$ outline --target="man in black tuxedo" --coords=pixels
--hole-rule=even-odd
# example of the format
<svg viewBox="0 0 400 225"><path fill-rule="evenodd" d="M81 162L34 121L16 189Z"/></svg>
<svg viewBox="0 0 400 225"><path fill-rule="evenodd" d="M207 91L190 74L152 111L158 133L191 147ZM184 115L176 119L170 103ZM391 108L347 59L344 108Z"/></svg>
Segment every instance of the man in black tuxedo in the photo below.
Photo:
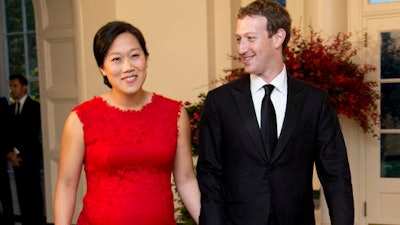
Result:
<svg viewBox="0 0 400 225"><path fill-rule="evenodd" d="M354 208L351 179L346 149L339 122L326 92L294 78L287 74L283 59L283 52L290 38L291 27L291 19L286 9L274 1L258 0L239 10L236 30L237 50L247 75L209 92L204 103L201 119L199 157L197 167L198 180L201 192L201 204L200 225L315 225L312 182L314 162L324 191L329 209L332 225L354 225ZM269 114L263 112L265 107L271 109ZM264 88L268 83L272 88Z"/></svg>
<svg viewBox="0 0 400 225"><path fill-rule="evenodd" d="M12 149L7 155L13 166L19 203L22 219L22 225L30 224L35 225L43 224L43 197L41 183L41 167L42 159L41 130L40 104L27 95L28 81L22 74L12 74L9 78L11 94L14 101L10 106L10 129Z"/></svg>
<svg viewBox="0 0 400 225"><path fill-rule="evenodd" d="M8 114L9 108L8 100L4 97L0 97L0 155L0 203L1 207L0 214L0 224L9 225L14 225L13 218L13 208L11 191L9 174L8 173L8 161L6 155L10 149L9 134L9 112Z"/></svg>

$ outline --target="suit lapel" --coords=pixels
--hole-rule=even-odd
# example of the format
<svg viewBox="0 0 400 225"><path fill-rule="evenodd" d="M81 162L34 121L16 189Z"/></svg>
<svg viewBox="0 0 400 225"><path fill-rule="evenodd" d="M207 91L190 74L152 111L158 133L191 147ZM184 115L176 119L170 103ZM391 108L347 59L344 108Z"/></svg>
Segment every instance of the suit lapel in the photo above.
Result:
<svg viewBox="0 0 400 225"><path fill-rule="evenodd" d="M22 106L21 115L24 111L25 112L30 109L31 102L32 104L34 100L30 98L32 97L28 96L25 101L23 108Z"/></svg>
<svg viewBox="0 0 400 225"><path fill-rule="evenodd" d="M287 105L283 124L280 137L279 138L271 160L271 163L276 160L283 151L286 145L293 134L294 130L299 119L300 113L301 112L305 96L304 85L300 82L296 80L288 75L288 88Z"/></svg>
<svg viewBox="0 0 400 225"><path fill-rule="evenodd" d="M259 128L254 110L254 107L250 90L250 79L248 75L236 82L233 87L231 92L235 101L241 117L245 127L251 138L251 141L255 144L257 152L258 152L263 160L267 163L267 159L261 137L260 129Z"/></svg>

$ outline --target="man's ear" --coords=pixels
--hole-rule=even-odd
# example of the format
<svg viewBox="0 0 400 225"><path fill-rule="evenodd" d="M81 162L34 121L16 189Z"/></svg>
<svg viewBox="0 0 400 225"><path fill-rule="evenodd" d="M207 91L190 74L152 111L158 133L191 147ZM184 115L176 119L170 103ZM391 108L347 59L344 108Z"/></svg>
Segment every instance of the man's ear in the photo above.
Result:
<svg viewBox="0 0 400 225"><path fill-rule="evenodd" d="M282 45L285 39L286 35L286 31L284 29L280 28L276 33L277 34L274 34L272 38L273 38L273 43L275 48L280 48Z"/></svg>

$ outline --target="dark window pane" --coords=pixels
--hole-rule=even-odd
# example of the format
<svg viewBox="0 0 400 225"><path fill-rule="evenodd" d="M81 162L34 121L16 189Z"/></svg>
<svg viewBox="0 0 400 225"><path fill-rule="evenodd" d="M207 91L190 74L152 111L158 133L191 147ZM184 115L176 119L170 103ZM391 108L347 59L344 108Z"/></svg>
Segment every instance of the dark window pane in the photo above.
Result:
<svg viewBox="0 0 400 225"><path fill-rule="evenodd" d="M286 0L274 0L277 2L281 4L282 6L286 7Z"/></svg>
<svg viewBox="0 0 400 225"><path fill-rule="evenodd" d="M34 12L33 5L31 0L26 0L25 3L26 12L26 16L27 30L30 31L35 31L35 23Z"/></svg>
<svg viewBox="0 0 400 225"><path fill-rule="evenodd" d="M28 76L29 86L29 94L34 96L39 100L39 92L38 75L36 45L35 22L33 5L32 0L4 0L3 3L5 7L4 14L6 28L5 33L7 44L7 61L9 70L8 74L19 73Z"/></svg>
<svg viewBox="0 0 400 225"><path fill-rule="evenodd" d="M7 31L8 33L13 32L21 32L23 31L23 27L22 12L21 0L5 0L5 5L6 17L5 15Z"/></svg>
<svg viewBox="0 0 400 225"><path fill-rule="evenodd" d="M37 77L38 73L37 72L37 62L36 43L36 36L33 32L33 34L29 34L27 35L28 39L28 59L29 65L28 71L29 69L29 75L32 77Z"/></svg>
<svg viewBox="0 0 400 225"><path fill-rule="evenodd" d="M390 84L381 84L381 128L384 129L400 129L400 84L394 83Z"/></svg>
<svg viewBox="0 0 400 225"><path fill-rule="evenodd" d="M10 74L17 73L25 74L25 70L24 49L24 42L23 35L11 35L7 37L8 45L8 60L10 72Z"/></svg>
<svg viewBox="0 0 400 225"><path fill-rule="evenodd" d="M400 178L400 134L382 134L381 137L381 177L391 177Z"/></svg>
<svg viewBox="0 0 400 225"><path fill-rule="evenodd" d="M381 79L396 78L400 78L400 31L395 32L385 32L381 33Z"/></svg>
<svg viewBox="0 0 400 225"><path fill-rule="evenodd" d="M30 95L33 96L34 99L39 101L40 97L39 90L39 82L37 81L33 82L31 82L29 83Z"/></svg>

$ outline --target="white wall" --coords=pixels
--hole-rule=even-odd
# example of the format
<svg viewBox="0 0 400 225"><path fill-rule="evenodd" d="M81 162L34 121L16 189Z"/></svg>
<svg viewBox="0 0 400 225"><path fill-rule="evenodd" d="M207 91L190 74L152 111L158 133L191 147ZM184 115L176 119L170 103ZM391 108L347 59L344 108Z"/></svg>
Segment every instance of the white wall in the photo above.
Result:
<svg viewBox="0 0 400 225"><path fill-rule="evenodd" d="M231 39L232 35L230 23L230 0L211 1L177 0L168 1L148 0L120 0L116 1L98 0L87 0L76 2L80 17L77 22L79 23L81 64L80 69L81 94L82 100L90 98L103 92L107 89L102 83L92 51L92 38L99 27L112 20L122 20L132 23L143 32L150 55L149 60L148 76L144 86L147 90L156 92L175 99L185 101L196 101L199 93L208 91L210 82L218 77L224 75L223 70L231 67L231 62L227 56L231 51Z"/></svg>

